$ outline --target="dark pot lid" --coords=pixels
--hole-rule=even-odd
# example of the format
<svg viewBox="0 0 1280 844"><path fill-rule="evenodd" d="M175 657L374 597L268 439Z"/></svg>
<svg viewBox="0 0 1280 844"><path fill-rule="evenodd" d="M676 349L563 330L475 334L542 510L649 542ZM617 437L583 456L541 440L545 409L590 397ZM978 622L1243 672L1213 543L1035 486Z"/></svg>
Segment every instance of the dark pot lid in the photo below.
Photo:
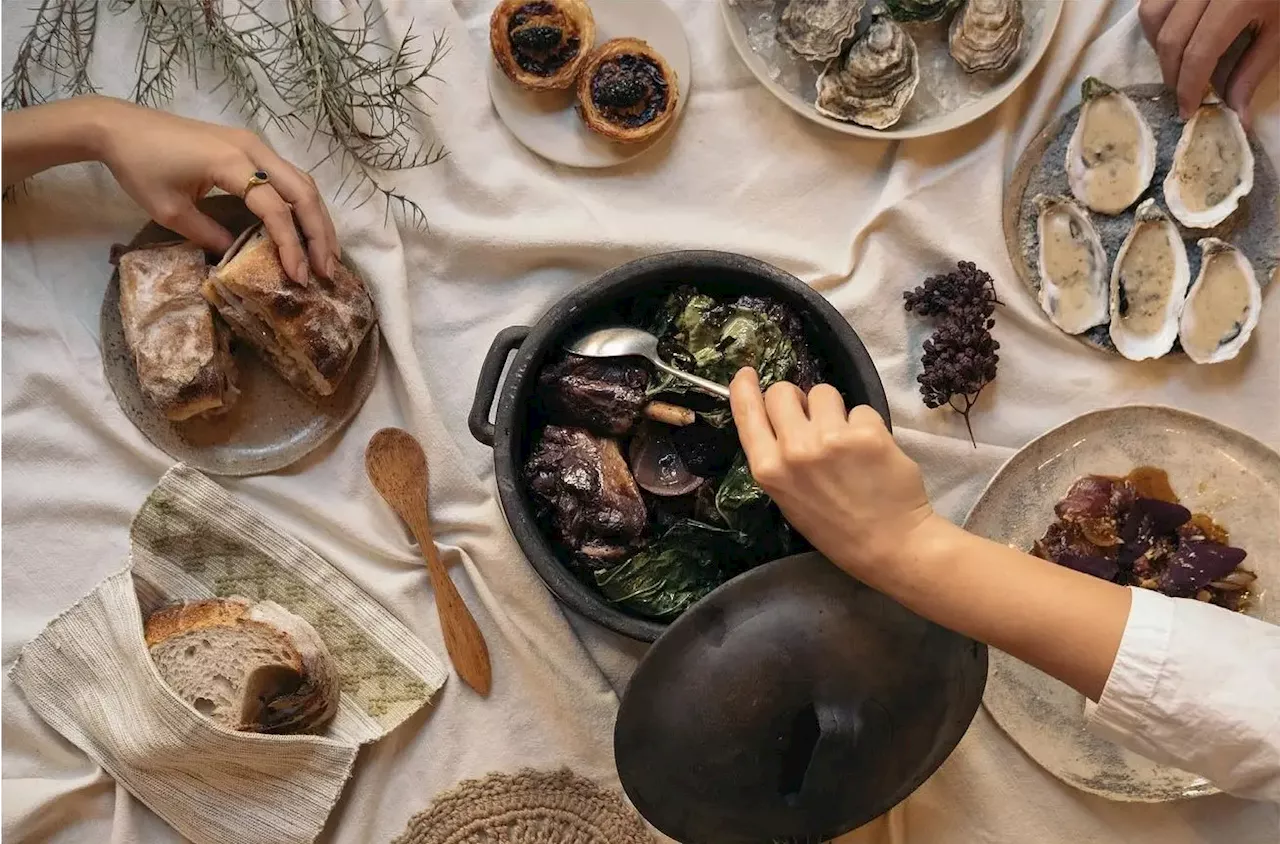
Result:
<svg viewBox="0 0 1280 844"><path fill-rule="evenodd" d="M643 816L663 833L687 844L751 844L774 841L816 841L834 837L876 818L905 798L936 770L959 742L980 705L987 671L986 647L927 621L840 571L819 554L805 554L766 564L718 588L675 621L642 659L623 697L615 729L615 757L622 785Z"/></svg>

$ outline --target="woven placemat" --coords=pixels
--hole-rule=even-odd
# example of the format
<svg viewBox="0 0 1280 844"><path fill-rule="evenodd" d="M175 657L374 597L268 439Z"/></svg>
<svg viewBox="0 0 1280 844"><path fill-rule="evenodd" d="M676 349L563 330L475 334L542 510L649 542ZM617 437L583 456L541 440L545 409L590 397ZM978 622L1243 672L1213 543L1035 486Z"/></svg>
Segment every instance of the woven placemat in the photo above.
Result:
<svg viewBox="0 0 1280 844"><path fill-rule="evenodd" d="M412 817L404 833L391 844L652 844L653 839L641 818L614 793L606 790L566 769L554 772L524 770L514 774L492 774L482 779L465 781L439 797L430 808Z"/></svg>

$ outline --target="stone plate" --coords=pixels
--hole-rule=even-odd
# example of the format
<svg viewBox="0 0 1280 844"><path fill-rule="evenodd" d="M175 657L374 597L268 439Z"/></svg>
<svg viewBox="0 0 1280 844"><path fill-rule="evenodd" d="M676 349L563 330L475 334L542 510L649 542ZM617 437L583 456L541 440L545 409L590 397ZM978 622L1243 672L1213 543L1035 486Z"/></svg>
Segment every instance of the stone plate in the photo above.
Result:
<svg viewBox="0 0 1280 844"><path fill-rule="evenodd" d="M1071 196L1064 167L1067 145L1077 123L1080 109L1078 105L1043 130L1021 155L1004 198L1003 225L1010 260L1037 303L1039 298L1037 212L1032 199L1040 193ZM1264 290L1280 266L1280 184L1272 162L1255 137L1249 137L1255 161L1255 186L1233 215L1213 230L1188 229L1177 224L1186 246L1192 280L1198 275L1201 258L1197 240L1212 235L1238 246L1250 260ZM1147 198L1154 198L1158 206L1167 212L1162 186L1184 124L1179 118L1175 95L1161 84L1143 84L1121 89L1133 100L1156 136L1157 161L1152 183L1133 206L1116 216L1089 213L1107 254L1109 266L1115 259L1122 243L1132 227L1135 207ZM1118 356L1105 323L1077 336L1084 343ZM1175 343L1174 352L1181 355L1181 347ZM1054 327L1046 315L1045 324Z"/></svg>
<svg viewBox="0 0 1280 844"><path fill-rule="evenodd" d="M176 423L165 418L142 393L132 357L125 343L119 308L119 277L116 271L107 286L100 316L100 332L105 376L124 414L151 442L173 458L210 474L240 476L272 473L301 459L342 429L355 416L371 392L376 375L380 333L375 323L336 394L319 400L303 395L281 378L245 344L233 340L232 349L239 375L240 398L227 415L205 420L197 419ZM236 196L219 196L202 199L198 207L236 234L259 221ZM130 247L180 238L175 234L152 221L129 242Z"/></svg>
<svg viewBox="0 0 1280 844"><path fill-rule="evenodd" d="M1053 507L1077 477L1092 473L1123 475L1140 464L1165 468L1176 493L1188 508L1210 514L1230 531L1232 544L1249 552L1245 566L1257 574L1255 601L1248 614L1280 624L1280 525L1275 516L1280 507L1280 455L1244 434L1197 415L1161 406L1127 406L1086 413L1041 436L1016 453L995 475L967 517L965 528L977 534L1027 550L1053 519ZM1200 776L1158 765L1085 730L1084 697L1061 682L993 648L983 705L1014 742L1051 774L1078 789L1116 801L1161 802L1216 793L1216 789Z"/></svg>

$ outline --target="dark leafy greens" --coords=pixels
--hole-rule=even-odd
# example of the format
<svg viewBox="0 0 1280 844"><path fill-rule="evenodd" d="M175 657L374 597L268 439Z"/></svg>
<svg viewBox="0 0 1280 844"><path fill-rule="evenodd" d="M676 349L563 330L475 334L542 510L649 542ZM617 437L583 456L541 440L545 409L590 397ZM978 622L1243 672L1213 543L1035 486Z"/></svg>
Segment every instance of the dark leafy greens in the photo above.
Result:
<svg viewBox="0 0 1280 844"><path fill-rule="evenodd" d="M750 547L748 537L737 531L716 527L691 519L683 519L672 526L657 540L616 568L595 572L595 582L603 594L613 602L640 614L661 619L674 618L722 583L750 566Z"/></svg>
<svg viewBox="0 0 1280 844"><path fill-rule="evenodd" d="M790 380L807 390L819 381L819 368L808 347L800 321L792 311L779 303L753 296L741 296L731 301L721 302L690 287L681 287L668 298L660 311L653 329L659 340L660 354L676 367L726 385L740 369L749 366L757 370L764 388L781 381ZM650 383L649 394L690 392L688 385L669 375L662 375ZM703 419L716 427L724 427L732 420L728 407L718 406L700 413Z"/></svg>
<svg viewBox="0 0 1280 844"><path fill-rule="evenodd" d="M636 614L664 620L673 619L716 587L753 566L787 555L802 543L751 474L726 403L686 389L683 382L631 371L635 363L619 360L592 361L571 357L543 368L532 416L544 427L525 466L525 478L541 522L563 550L563 559L610 601ZM820 367L810 351L800 319L785 305L758 297L742 296L720 300L683 286L664 301L650 326L660 340L660 354L676 366L726 385L743 365L755 367L765 387L786 379L807 390L821 380ZM694 484L654 484L653 448L640 447L658 423L644 417L643 404L654 397L695 410L699 421L684 427L660 427ZM647 483L637 489L633 479L638 466ZM638 522L619 515L632 515L642 507ZM622 466L616 455L630 456Z"/></svg>

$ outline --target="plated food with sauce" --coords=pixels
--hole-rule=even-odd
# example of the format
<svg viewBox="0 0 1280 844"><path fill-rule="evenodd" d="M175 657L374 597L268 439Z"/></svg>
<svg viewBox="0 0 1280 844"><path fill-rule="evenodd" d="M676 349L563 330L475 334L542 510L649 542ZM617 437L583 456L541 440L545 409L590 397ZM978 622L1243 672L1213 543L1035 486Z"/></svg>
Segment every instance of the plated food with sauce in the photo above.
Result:
<svg viewBox="0 0 1280 844"><path fill-rule="evenodd" d="M1118 583L1212 603L1270 623L1280 623L1280 454L1260 441L1204 417L1169 407L1130 405L1086 413L1031 441L1000 467L963 524L974 533ZM1066 684L994 648L983 702L999 726L1042 768L1075 788L1113 800L1149 802L1185 799L1217 791L1203 777L1158 764L1087 730L1084 697Z"/></svg>
<svg viewBox="0 0 1280 844"><path fill-rule="evenodd" d="M1064 332L1133 360L1154 359L1179 350L1196 363L1215 363L1235 358L1246 346L1261 314L1263 289L1280 265L1280 214L1277 210L1277 176L1269 160L1256 152L1237 115L1211 94L1188 122L1179 120L1174 94L1155 84L1121 89L1091 77L1082 84L1082 105L1045 130L1028 148L1015 171L1005 205L1005 234L1015 266L1052 324Z"/></svg>
<svg viewBox="0 0 1280 844"><path fill-rule="evenodd" d="M1036 556L1108 581L1154 590L1173 597L1191 597L1236 611L1247 608L1256 574L1242 566L1248 552L1231 545L1227 528L1215 521L1211 513L1193 512L1181 504L1164 470L1142 465L1122 477L1090 474L1075 480L1054 509L1055 518L1030 550Z"/></svg>

